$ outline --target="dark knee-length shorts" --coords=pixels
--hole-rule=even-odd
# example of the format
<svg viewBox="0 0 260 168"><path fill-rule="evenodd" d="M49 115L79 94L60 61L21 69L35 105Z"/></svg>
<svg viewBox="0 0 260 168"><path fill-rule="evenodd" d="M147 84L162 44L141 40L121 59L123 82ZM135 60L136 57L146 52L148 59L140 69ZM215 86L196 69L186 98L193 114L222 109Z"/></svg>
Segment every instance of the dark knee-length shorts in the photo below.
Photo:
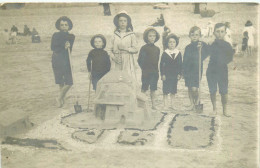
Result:
<svg viewBox="0 0 260 168"><path fill-rule="evenodd" d="M107 72L103 73L99 73L97 74L95 73L96 74L91 74L91 78L92 76L91 80L92 79L93 90L96 90L97 84L98 82Z"/></svg>
<svg viewBox="0 0 260 168"><path fill-rule="evenodd" d="M177 92L177 88L178 80L177 76L175 77L167 77L166 75L166 79L167 80L163 81L163 94L167 94L171 93L172 94L176 94Z"/></svg>
<svg viewBox="0 0 260 168"><path fill-rule="evenodd" d="M224 95L228 93L228 72L227 68L223 68L218 70L213 70L215 69L208 68L206 73L208 84L209 90L211 94L215 94L217 91L217 85L219 88L219 93Z"/></svg>
<svg viewBox="0 0 260 168"><path fill-rule="evenodd" d="M147 91L150 85L150 90L153 91L157 90L157 86L159 77L159 73L158 72L154 72L148 73L142 72L142 78L141 76L142 83L142 87L141 89L145 91Z"/></svg>
<svg viewBox="0 0 260 168"><path fill-rule="evenodd" d="M57 84L68 85L73 85L73 82L71 69L69 61L67 61L63 59L58 58L54 56L52 58L52 66L54 74L55 79L55 83Z"/></svg>

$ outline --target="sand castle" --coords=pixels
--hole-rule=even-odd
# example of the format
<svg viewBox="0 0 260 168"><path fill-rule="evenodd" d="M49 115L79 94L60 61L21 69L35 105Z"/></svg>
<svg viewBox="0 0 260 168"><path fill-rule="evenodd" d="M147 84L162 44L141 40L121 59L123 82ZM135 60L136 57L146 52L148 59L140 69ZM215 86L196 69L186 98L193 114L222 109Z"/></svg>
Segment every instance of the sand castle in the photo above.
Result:
<svg viewBox="0 0 260 168"><path fill-rule="evenodd" d="M103 77L98 83L96 92L96 96L94 102L94 110L96 117L102 120L106 123L116 123L120 122L125 123L142 124L144 120L148 118L149 116L148 112L146 96L138 90L136 80L131 77L127 72L115 70L112 70Z"/></svg>

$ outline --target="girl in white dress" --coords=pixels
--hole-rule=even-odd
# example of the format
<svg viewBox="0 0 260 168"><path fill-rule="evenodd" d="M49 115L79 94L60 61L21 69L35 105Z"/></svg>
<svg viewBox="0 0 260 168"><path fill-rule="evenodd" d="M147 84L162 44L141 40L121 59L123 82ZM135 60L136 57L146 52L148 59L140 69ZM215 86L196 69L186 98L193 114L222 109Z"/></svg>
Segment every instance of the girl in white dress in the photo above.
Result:
<svg viewBox="0 0 260 168"><path fill-rule="evenodd" d="M247 31L248 33L248 55L251 56L252 54L252 49L254 46L254 40L255 28L253 26L252 22L249 20L248 20L245 25L243 32L243 33Z"/></svg>
<svg viewBox="0 0 260 168"><path fill-rule="evenodd" d="M133 31L133 27L132 25L130 16L125 12L121 12L115 16L114 19L114 24L116 27L116 29L112 38L112 42L110 56L114 63L113 69L118 70L126 71L131 77L136 78L135 70L134 61L133 55L137 53L138 52L137 45L136 37Z"/></svg>

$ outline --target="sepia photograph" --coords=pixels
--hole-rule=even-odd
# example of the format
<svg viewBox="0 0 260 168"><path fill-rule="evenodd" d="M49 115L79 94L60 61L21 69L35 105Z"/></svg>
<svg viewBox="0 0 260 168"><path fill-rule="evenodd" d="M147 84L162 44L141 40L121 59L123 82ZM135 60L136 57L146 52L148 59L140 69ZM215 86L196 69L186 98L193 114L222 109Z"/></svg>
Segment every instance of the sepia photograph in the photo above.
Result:
<svg viewBox="0 0 260 168"><path fill-rule="evenodd" d="M101 2L24 2L14 3L0 2L0 164L0 168L207 168L259 168L259 25L259 3L255 2L125 2Z"/></svg>

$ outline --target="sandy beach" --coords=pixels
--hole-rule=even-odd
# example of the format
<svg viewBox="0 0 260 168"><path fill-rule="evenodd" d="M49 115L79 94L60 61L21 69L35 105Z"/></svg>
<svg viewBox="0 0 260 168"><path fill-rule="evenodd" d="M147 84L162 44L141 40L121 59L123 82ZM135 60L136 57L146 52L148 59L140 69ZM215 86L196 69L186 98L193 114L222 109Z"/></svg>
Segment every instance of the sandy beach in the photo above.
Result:
<svg viewBox="0 0 260 168"><path fill-rule="evenodd" d="M240 52L234 56L234 60L229 66L229 90L228 113L233 117L227 118L222 115L220 95L217 93L217 101L218 115L213 114L205 71L208 65L209 58L205 59L202 80L201 100L204 105L204 113L199 115L186 109L185 105L189 104L188 94L183 79L178 82L178 92L176 96L176 111L163 111L162 81L159 80L156 95L156 104L159 110L153 112L166 114L161 122L159 116L157 128L146 131L144 136L151 136L144 145L119 144L118 137L126 130L122 128L94 132L98 134L102 133L92 144L73 137L73 133L87 129L74 128L61 123L62 118L74 113L73 106L77 97L84 110L87 108L89 93L91 98L90 103L90 109L93 109L94 91L88 92L89 81L87 71L86 62L87 54L91 50L90 39L95 34L103 33L109 41L114 30L113 18L116 13L125 9L132 18L134 28L137 38L139 50L144 43L142 33L148 26L155 22L161 11L153 8L153 4L111 4L112 16L103 16L103 7L97 4L85 4L81 7L69 6L61 8L47 7L43 5L30 5L20 9L0 10L0 32L5 28L9 29L15 24L21 32L26 23L30 28L35 27L41 36L42 43L31 43L31 37L18 36L18 43L10 45L0 39L0 113L9 110L14 110L26 114L34 125L32 128L10 136L22 139L55 140L65 149L53 149L19 145L1 144L1 160L2 168L42 168L46 167L61 168L159 168L253 168L259 167L258 142L258 89L259 80L258 61L258 47L254 47L252 57L243 57ZM211 18L203 18L199 15L193 15L193 4L170 4L170 8L164 11L167 16L167 22L174 33L180 37L180 43L178 48L183 54L185 47L190 41L188 35L189 29L196 24L204 28L210 20L215 23L227 21L231 23L232 40L241 46L242 40L242 31L247 20L251 20L258 31L259 27L259 5L235 4L208 4L208 9L214 9L217 13ZM50 48L51 36L56 31L55 26L56 19L64 15L70 17L74 25L72 32L76 37L72 54L73 61L74 79L75 83L67 95L65 107L57 108L55 99L58 94L59 89L54 80L51 62L52 52ZM186 123L198 125L199 131L205 131L197 134L188 134L184 136L180 128ZM167 142L168 131L174 116L176 121L171 133L176 137L172 139L184 143L174 143L170 146ZM141 69L136 65L137 83L141 83ZM198 144L194 142L211 142L207 147L199 147L208 143ZM161 39L155 44L162 49ZM158 26L157 30L161 33L163 28ZM254 38L257 46L258 33ZM214 118L214 126L210 125ZM148 105L152 106L149 98ZM209 117L205 119L201 115ZM212 139L208 138L211 133Z"/></svg>

